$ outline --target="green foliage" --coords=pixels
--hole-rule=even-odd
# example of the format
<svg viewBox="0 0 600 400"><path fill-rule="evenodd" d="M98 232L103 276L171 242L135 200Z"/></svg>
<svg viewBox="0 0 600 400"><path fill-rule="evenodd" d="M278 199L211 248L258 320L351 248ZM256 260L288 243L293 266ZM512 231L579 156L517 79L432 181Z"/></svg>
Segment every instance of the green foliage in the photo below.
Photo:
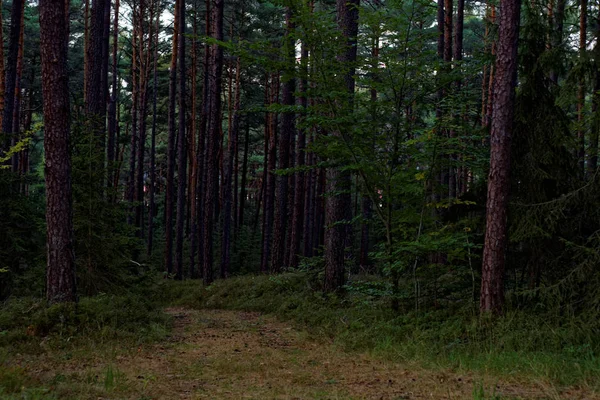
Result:
<svg viewBox="0 0 600 400"><path fill-rule="evenodd" d="M109 339L128 340L138 343L161 339L167 334L170 324L170 318L159 310L155 302L150 301L146 295L130 293L126 295L117 296L104 294L93 297L84 297L76 304L59 304L48 306L45 301L34 298L15 298L7 300L0 310L0 348L16 348L22 351L44 351L44 346L68 346L69 342L78 340L102 342ZM46 338L43 342L38 341L40 336Z"/></svg>

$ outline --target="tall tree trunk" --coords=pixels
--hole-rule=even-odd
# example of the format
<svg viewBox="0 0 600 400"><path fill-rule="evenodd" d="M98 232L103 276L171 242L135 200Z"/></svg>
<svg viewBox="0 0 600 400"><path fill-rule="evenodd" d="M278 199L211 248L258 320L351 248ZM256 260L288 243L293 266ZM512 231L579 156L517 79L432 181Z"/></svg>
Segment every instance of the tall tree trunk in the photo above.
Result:
<svg viewBox="0 0 600 400"><path fill-rule="evenodd" d="M0 128L3 127L3 117L5 105L6 81L5 67L4 52L4 48L3 44L0 48ZM3 5L2 1L0 0L0 43L4 43L3 26L3 17L2 13ZM0 139L0 149L2 149L3 143Z"/></svg>
<svg viewBox="0 0 600 400"><path fill-rule="evenodd" d="M22 84L21 86L23 67L24 39L24 9L21 13L21 18L19 38L19 46L17 60L17 67L15 83L13 117L12 116L13 123L12 130L12 146L16 145L20 139L21 131L20 133L21 98ZM20 153L15 153L12 158L12 171L18 174ZM23 9L26 2L22 2Z"/></svg>
<svg viewBox="0 0 600 400"><path fill-rule="evenodd" d="M486 225L483 258L480 308L482 312L501 312L504 302L504 287L503 283L507 240L507 213L510 184L510 153L513 125L516 81L517 77L517 55L519 28L520 0L501 0L501 8L496 63L496 76L494 85L493 108L491 131L491 150L490 169L488 180Z"/></svg>
<svg viewBox="0 0 600 400"><path fill-rule="evenodd" d="M302 171L298 171L296 176L292 214L291 235L289 250L289 268L295 268L298 266L301 240L303 231L305 208L306 173ZM300 105L305 112L308 107L308 59L309 53L307 44L303 41L301 49L301 58L302 78L300 81ZM300 169L304 167L306 163L306 156L305 152L306 144L306 128L301 128L298 132L298 136L296 152L296 167Z"/></svg>
<svg viewBox="0 0 600 400"><path fill-rule="evenodd" d="M44 125L45 173L47 206L46 211L47 233L47 270L46 295L49 302L72 302L76 300L75 263L73 247L73 234L71 184L71 169L69 149L70 126L69 121L69 94L67 64L67 43L69 39L66 22L66 9L64 0L39 0L40 28L40 46L42 66L42 78L44 113Z"/></svg>
<svg viewBox="0 0 600 400"><path fill-rule="evenodd" d="M146 36L151 37L151 32L146 33L145 27L152 24L154 10L150 9L149 25L146 19L149 10L147 5L146 0L139 0L139 24L138 33L139 37L138 44L139 65L138 82L138 101L137 108L138 126L137 163L136 171L135 192L136 211L135 214L135 224L138 229L139 238L143 239L144 235L143 223L144 207L144 186L145 148L147 124L146 120L147 114L148 92L149 69L150 63L150 51L149 40Z"/></svg>
<svg viewBox="0 0 600 400"><path fill-rule="evenodd" d="M114 17L112 31L112 87L108 109L108 136L107 151L108 173L108 186L110 187L114 180L114 172L116 157L116 136L118 120L117 119L117 102L119 89L118 86L118 57L119 18L120 0L114 0ZM113 199L116 193L113 195Z"/></svg>
<svg viewBox="0 0 600 400"><path fill-rule="evenodd" d="M287 175L279 175L276 179L276 203L273 240L273 251L271 261L271 272L278 272L282 269L285 255L286 239L286 222L288 219L288 202L289 176ZM283 85L282 96L282 100L283 106L289 107L293 107L295 103L294 93L296 87L294 78L295 56L295 41L293 37L294 28L292 8L288 7L286 13L286 37L284 40L284 56L287 62L287 78ZM283 170L290 167L290 138L294 135L295 125L295 112L286 111L282 113L282 122L281 131L279 137L279 169Z"/></svg>
<svg viewBox="0 0 600 400"><path fill-rule="evenodd" d="M178 37L179 29L179 0L176 0L172 44L172 54L169 75L169 100L168 123L167 165L166 194L165 209L166 207L165 224L165 262L166 272L170 275L173 271L173 215L175 206L174 183L175 174L176 116L177 68Z"/></svg>
<svg viewBox="0 0 600 400"><path fill-rule="evenodd" d="M187 160L186 137L186 81L185 52L185 0L179 0L179 33L178 37L179 75L179 127L177 151L178 153L178 183L177 206L176 235L176 275L179 280L183 279L183 254L184 234L185 212L186 198L185 200L187 178L186 177Z"/></svg>
<svg viewBox="0 0 600 400"><path fill-rule="evenodd" d="M236 153L239 132L240 118L239 114L241 98L240 77L240 61L238 57L236 65L236 81L235 98L233 106L233 113L231 127L228 135L229 137L224 184L223 207L223 226L221 248L221 267L220 272L221 278L227 278L230 270L231 254L231 236L232 214L232 198L234 195L232 192L232 180L234 164L234 154Z"/></svg>
<svg viewBox="0 0 600 400"><path fill-rule="evenodd" d="M204 148L203 144L204 140L203 134L199 136L196 144L195 139L198 134L197 125L197 73L198 69L197 40L198 30L197 5L197 1L194 1L193 26L191 64L191 128L190 135L192 139L190 152L191 156L190 185L190 219L191 223L190 240L190 270L189 274L192 279L196 279L196 259L198 232L198 221L200 181L202 176L200 169L201 165L202 155Z"/></svg>
<svg viewBox="0 0 600 400"><path fill-rule="evenodd" d="M11 11L11 20L9 33L8 52L6 62L6 70L4 107L2 121L2 132L4 137L0 144L6 151L12 140L13 115L15 104L15 99L14 94L16 85L17 69L17 63L19 47L19 41L24 3L25 0L13 0Z"/></svg>
<svg viewBox="0 0 600 400"><path fill-rule="evenodd" d="M244 151L242 159L242 169L241 180L240 193L239 206L238 229L244 225L245 219L245 209L247 193L247 182L248 166L250 134L250 122L248 118L246 118L246 122L244 142Z"/></svg>
<svg viewBox="0 0 600 400"><path fill-rule="evenodd" d="M313 257L315 228L314 224L315 208L315 198L316 170L314 167L314 152L309 151L306 156L306 164L309 169L307 171L305 181L305 200L304 198L305 210L303 228L303 238L304 242L303 249L303 257ZM308 143L307 148L309 148L312 141L313 134L309 131Z"/></svg>
<svg viewBox="0 0 600 400"><path fill-rule="evenodd" d="M218 164L221 141L221 92L223 57L223 50L217 43L210 46L208 65L208 84L207 99L208 103L207 126L207 151L206 164L207 168L203 222L204 237L203 250L203 276L205 284L210 284L213 279L213 237L215 209L219 191L218 185L219 177L219 169ZM210 21L210 37L218 41L223 41L223 18L224 0L209 0L211 5L209 17Z"/></svg>
<svg viewBox="0 0 600 400"><path fill-rule="evenodd" d="M263 227L263 246L262 253L261 272L268 273L270 269L273 233L274 210L276 191L275 176L277 153L278 129L278 118L277 114L270 112L266 122L269 131L267 145L268 145L267 160L267 167L265 171L265 176L266 182L263 205L264 209L263 216L264 220ZM278 103L279 89L279 73L271 74L270 87L270 96L269 105Z"/></svg>
<svg viewBox="0 0 600 400"><path fill-rule="evenodd" d="M154 36L153 67L153 93L152 116L151 138L150 159L150 172L149 195L148 235L147 244L147 254L149 258L152 255L153 247L154 225L155 207L156 165L156 139L157 117L158 78L157 70L158 60L158 47L159 41L160 19L161 10L159 8L156 12L156 19Z"/></svg>
<svg viewBox="0 0 600 400"><path fill-rule="evenodd" d="M577 107L577 131L578 143L577 156L580 170L582 177L585 172L585 120L584 116L585 100L585 78L581 77L578 84ZM581 0L580 5L580 20L579 43L579 52L580 62L583 62L585 57L587 41L587 0Z"/></svg>
<svg viewBox="0 0 600 400"><path fill-rule="evenodd" d="M348 215L351 208L351 178L349 173L335 168L327 168L327 189L325 225L325 275L324 290L329 292L337 290L345 283L344 269L346 238L348 234ZM359 0L337 0L337 22L346 47L337 59L344 68L344 78L346 89L349 95L349 104L344 104L343 109L352 108L352 96L355 87L354 74L354 67L350 65L356 61L357 53L357 40L359 11ZM343 133L339 131L334 131L333 135L341 139Z"/></svg>
<svg viewBox="0 0 600 400"><path fill-rule="evenodd" d="M361 204L361 212L362 216L361 229L361 238L359 260L359 264L361 268L366 269L370 266L369 254L370 242L370 227L372 216L372 203L370 197L363 193ZM377 118L377 105L378 93L376 87L371 87L371 105L372 109L371 113L373 122L376 122ZM379 58L379 36L374 38L372 50L372 63L374 69L378 68Z"/></svg>
<svg viewBox="0 0 600 400"><path fill-rule="evenodd" d="M102 72L104 63L103 56L105 2L110 0L93 0L91 8L89 40L87 51L87 68L85 78L87 83L86 86L85 105L86 117L89 124L91 134L93 134L96 150L92 164L92 171L96 172L101 171L104 163L106 105L104 98L106 88L102 86L103 82L102 77Z"/></svg>

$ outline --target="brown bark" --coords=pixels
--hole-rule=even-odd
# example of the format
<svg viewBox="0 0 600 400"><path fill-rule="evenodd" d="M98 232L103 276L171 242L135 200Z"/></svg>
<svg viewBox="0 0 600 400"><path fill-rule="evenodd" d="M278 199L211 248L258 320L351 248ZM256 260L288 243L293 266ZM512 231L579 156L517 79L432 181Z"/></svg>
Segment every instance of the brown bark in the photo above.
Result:
<svg viewBox="0 0 600 400"><path fill-rule="evenodd" d="M21 99L21 92L22 88L21 85L23 69L24 38L24 13L25 1L22 5L20 29L19 38L16 75L15 79L14 102L13 115L12 119L13 123L12 130L12 146L16 145L20 139L21 131L20 132ZM18 173L19 171L19 165L20 153L15 153L12 158L12 168L13 172Z"/></svg>
<svg viewBox="0 0 600 400"><path fill-rule="evenodd" d="M480 308L482 312L501 312L504 302L504 287L503 283L507 240L507 218L508 200L510 185L510 151L513 126L516 81L517 75L517 53L519 28L520 0L501 0L501 9L499 25L499 36L497 47L495 85L493 95L493 111L491 129L491 150L490 169L488 180L486 225L482 272Z"/></svg>
<svg viewBox="0 0 600 400"><path fill-rule="evenodd" d="M270 266L272 272L278 272L282 269L285 255L286 239L286 222L288 219L288 205L289 175L280 175L276 177L276 202L274 226L273 241L273 251ZM292 38L294 28L292 7L288 7L286 13L286 37L284 40L284 56L288 64L287 77L283 84L282 95L282 100L283 106L292 107L295 103L294 93L296 88L294 76L295 54L294 41ZM294 135L295 125L295 112L286 111L282 113L282 124L278 144L279 162L278 167L280 171L290 167L290 139Z"/></svg>
<svg viewBox="0 0 600 400"><path fill-rule="evenodd" d="M174 24L172 42L172 54L169 72L169 100L168 123L167 162L166 196L165 205L165 267L167 274L173 273L173 216L175 205L174 183L175 171L176 123L176 107L177 61L179 22L179 0L177 0L175 6Z"/></svg>
<svg viewBox="0 0 600 400"><path fill-rule="evenodd" d="M302 171L296 172L291 230L291 236L289 250L289 268L295 268L298 266L300 249L302 238L305 208L306 173ZM308 88L308 63L309 49L304 41L301 48L301 58L302 78L300 81L300 105L305 112L308 107L308 96L307 92ZM306 156L305 152L306 144L306 128L302 128L298 130L298 136L296 152L296 159L295 163L297 168L302 168L306 163Z"/></svg>
<svg viewBox="0 0 600 400"><path fill-rule="evenodd" d="M351 212L351 178L349 173L336 168L327 168L327 189L325 223L325 275L324 290L330 292L340 289L345 280L344 270L345 264L345 248L347 244L348 226L349 222L348 217ZM357 53L356 43L358 30L359 6L359 0L337 0L337 21L346 49L336 58L345 69L344 79L345 87L351 100L355 88L354 71L352 64L356 61ZM331 134L341 140L343 133L336 130ZM349 103L344 105L343 109L352 108L352 99Z"/></svg>
<svg viewBox="0 0 600 400"><path fill-rule="evenodd" d="M104 42L105 2L110 0L93 0L90 14L90 21L89 42L87 48L87 67L85 77L86 81L85 108L86 116L90 131L94 135L95 141L96 153L92 163L92 171L100 171L104 162L105 132L106 104L104 100L106 89L103 85L102 75L103 65L104 64L103 55Z"/></svg>
<svg viewBox="0 0 600 400"><path fill-rule="evenodd" d="M582 177L585 172L585 121L584 117L585 99L585 78L581 77L578 84L577 107L577 119L578 123L577 128L578 147L577 151L577 155L579 167ZM587 0L581 0L580 5L580 21L579 44L579 54L580 60L582 63L586 53L587 37Z"/></svg>
<svg viewBox="0 0 600 400"><path fill-rule="evenodd" d="M232 205L232 198L236 196L232 191L232 181L234 165L234 156L237 148L239 131L240 119L239 113L241 101L240 68L240 61L238 57L236 65L236 78L235 99L232 106L232 117L231 128L228 134L228 147L224 181L223 212L223 227L221 247L221 267L220 272L221 278L227 278L230 270L231 254L231 236L232 214L235 210Z"/></svg>
<svg viewBox="0 0 600 400"><path fill-rule="evenodd" d="M114 166L116 154L116 138L118 122L117 119L117 105L119 88L118 87L118 57L119 18L120 0L114 0L114 17L112 31L112 88L109 100L108 111L108 136L107 151L108 173L108 185L111 186L114 179L113 175L114 171Z"/></svg>
<svg viewBox="0 0 600 400"><path fill-rule="evenodd" d="M5 73L4 50L4 46L0 46L0 127L4 126L3 125L3 116L5 104L6 76ZM0 1L0 43L4 43L3 26L3 20L2 11L3 5L1 0ZM0 149L3 143L0 140Z"/></svg>
<svg viewBox="0 0 600 400"><path fill-rule="evenodd" d="M178 38L179 76L179 88L178 107L179 127L177 148L178 158L178 180L176 234L176 278L180 280L183 279L183 254L184 234L185 212L186 199L185 198L187 177L186 176L187 171L186 126L186 87L185 46L185 0L179 0L179 22L178 26L179 30Z"/></svg>
<svg viewBox="0 0 600 400"><path fill-rule="evenodd" d="M206 164L207 168L203 218L203 235L204 239L203 248L203 276L205 284L210 284L213 279L213 238L215 210L219 195L218 183L219 179L219 152L221 145L221 92L223 57L223 50L217 43L210 46L208 63L207 114L207 141ZM210 10L209 17L210 37L219 41L223 41L223 18L224 0L209 0Z"/></svg>
<svg viewBox="0 0 600 400"><path fill-rule="evenodd" d="M267 117L265 129L268 129L266 145L268 145L268 151L266 154L267 161L264 178L266 181L263 206L263 240L262 251L261 272L268 273L270 269L270 264L272 247L275 195L276 193L276 188L274 171L276 170L277 144L278 137L277 122L277 114L269 112ZM269 105L278 103L279 85L279 74L271 74L269 94L270 93Z"/></svg>
<svg viewBox="0 0 600 400"><path fill-rule="evenodd" d="M156 10L156 19L154 35L153 76L153 89L151 138L150 159L150 172L149 195L148 235L147 244L147 254L149 258L153 250L154 223L154 217L156 212L155 208L156 174L156 139L157 117L158 78L157 74L158 52L160 18L161 10Z"/></svg>
<svg viewBox="0 0 600 400"><path fill-rule="evenodd" d="M68 31L64 22L66 10L63 0L39 0L40 28L40 46L42 66L42 78L44 113L44 124L45 172L47 207L46 211L47 233L47 270L46 295L49 302L72 302L76 300L75 263L73 247L73 231L71 197L71 169L69 149L69 96L67 64L67 51Z"/></svg>
<svg viewBox="0 0 600 400"><path fill-rule="evenodd" d="M15 98L14 94L16 86L17 66L17 62L19 47L19 42L23 10L25 0L13 0L11 11L11 20L9 32L8 52L6 60L6 70L4 107L2 121L2 127L3 139L0 144L6 150L10 144L12 139L13 117L15 102ZM64 5L60 8L64 9Z"/></svg>

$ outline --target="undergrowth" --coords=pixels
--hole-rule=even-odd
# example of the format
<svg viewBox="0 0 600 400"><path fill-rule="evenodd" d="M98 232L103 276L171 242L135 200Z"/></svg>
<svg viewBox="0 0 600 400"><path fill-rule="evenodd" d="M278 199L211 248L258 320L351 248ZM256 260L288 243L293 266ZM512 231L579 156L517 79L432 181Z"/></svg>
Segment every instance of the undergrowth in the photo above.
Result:
<svg viewBox="0 0 600 400"><path fill-rule="evenodd" d="M396 361L416 361L430 368L447 368L463 371L476 371L518 379L542 379L561 386L582 385L596 392L600 391L600 348L599 321L587 321L565 316L554 316L521 310L512 311L499 318L482 318L472 306L457 306L428 311L395 313L390 309L388 300L367 291L356 291L349 287L345 295L323 295L304 273L290 273L276 276L246 276L219 281L206 288L195 282L165 282L165 289L160 291L164 303L198 308L227 309L266 312L296 323L317 338L325 338L348 351L369 351L379 356Z"/></svg>

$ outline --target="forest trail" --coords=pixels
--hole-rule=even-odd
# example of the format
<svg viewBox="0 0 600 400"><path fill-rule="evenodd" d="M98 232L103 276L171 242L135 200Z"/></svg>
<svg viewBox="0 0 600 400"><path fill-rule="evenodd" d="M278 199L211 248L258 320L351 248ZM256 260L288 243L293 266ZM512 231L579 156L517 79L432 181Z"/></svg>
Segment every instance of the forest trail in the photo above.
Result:
<svg viewBox="0 0 600 400"><path fill-rule="evenodd" d="M174 329L167 343L143 346L132 355L117 357L114 367L123 383L112 398L157 399L423 399L460 399L483 398L474 394L474 387L484 388L488 398L589 398L577 393L559 394L541 384L535 386L486 380L463 374L426 370L406 365L399 365L364 354L347 353L330 344L314 341L288 324L258 313L215 310L193 310L181 308L170 308L166 311L174 317Z"/></svg>

